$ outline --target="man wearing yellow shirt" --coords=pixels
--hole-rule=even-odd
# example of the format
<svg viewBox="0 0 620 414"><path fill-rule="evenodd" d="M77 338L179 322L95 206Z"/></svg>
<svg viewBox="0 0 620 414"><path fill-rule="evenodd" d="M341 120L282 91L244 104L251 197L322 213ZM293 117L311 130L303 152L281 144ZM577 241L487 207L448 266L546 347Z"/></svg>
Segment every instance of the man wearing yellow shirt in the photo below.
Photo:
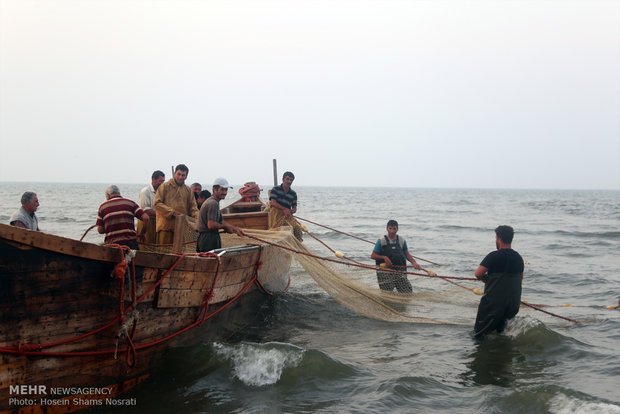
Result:
<svg viewBox="0 0 620 414"><path fill-rule="evenodd" d="M157 190L153 204L157 214L156 220L157 244L172 244L174 236L175 217L179 215L187 215L195 219L199 216L195 198L190 188L185 183L189 172L188 167L183 164L178 164L175 169L174 175L170 180L159 186Z"/></svg>

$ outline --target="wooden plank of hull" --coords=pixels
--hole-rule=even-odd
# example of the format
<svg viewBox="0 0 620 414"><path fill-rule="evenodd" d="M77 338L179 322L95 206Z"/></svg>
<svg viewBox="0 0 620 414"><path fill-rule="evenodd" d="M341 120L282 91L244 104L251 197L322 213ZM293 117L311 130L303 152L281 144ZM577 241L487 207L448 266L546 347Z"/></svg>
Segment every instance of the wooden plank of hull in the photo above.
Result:
<svg viewBox="0 0 620 414"><path fill-rule="evenodd" d="M185 256L162 282L161 286L139 303L136 311L125 314L126 319L136 323L133 341L138 348L135 366L129 367L125 361L127 339L121 334L118 341L119 359L113 359L121 326L117 319L121 304L126 309L131 306L132 278L126 277L124 285L124 301L120 301L121 285L111 275L115 265L121 259L118 249L78 242L70 239L0 225L0 348L11 349L16 346L56 343L80 336L111 323L109 327L94 335L34 352L39 355L17 355L0 351L0 411L16 409L8 405L9 386L19 384L45 384L51 387L100 386L111 384L127 383L147 375L154 370L164 350L177 343L185 344L205 335L217 339L225 337L235 326L235 314L252 315L255 308L238 304L254 297L264 297L253 280L259 259L264 265L258 273L261 284L282 289L286 286L286 275L291 259L289 255L272 246L259 247L253 246L227 251L221 258L221 267L206 314L211 316L247 287L241 299L213 318L173 339L150 346L193 324L201 313L201 305L216 275L217 258ZM156 284L177 260L179 256L157 253L137 252L134 262L136 266L136 296L140 297ZM43 355L42 352L67 353L85 352L102 354L68 357ZM158 302L166 302L168 307L158 307Z"/></svg>
<svg viewBox="0 0 620 414"><path fill-rule="evenodd" d="M233 203L222 210L222 215L224 220L233 225L242 228L268 230L268 213L266 210L266 205L261 201L246 202L238 200Z"/></svg>
<svg viewBox="0 0 620 414"><path fill-rule="evenodd" d="M244 228L266 230L268 229L268 212L251 212L253 213L223 214L223 219L227 222L237 227Z"/></svg>

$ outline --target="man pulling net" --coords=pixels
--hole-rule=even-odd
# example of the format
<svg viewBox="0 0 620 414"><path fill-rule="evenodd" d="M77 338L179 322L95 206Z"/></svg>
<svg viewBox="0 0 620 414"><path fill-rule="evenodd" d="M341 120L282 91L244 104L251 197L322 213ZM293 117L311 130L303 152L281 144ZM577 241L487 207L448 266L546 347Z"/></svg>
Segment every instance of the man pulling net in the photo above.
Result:
<svg viewBox="0 0 620 414"><path fill-rule="evenodd" d="M376 261L377 269L377 278L380 290L391 291L395 289L400 293L412 293L412 284L407 280L406 269L406 261L409 260L415 269L422 270L421 266L418 264L408 251L406 240L397 236L398 228L398 223L394 220L389 220L387 224L387 234L382 238L378 240L370 257Z"/></svg>

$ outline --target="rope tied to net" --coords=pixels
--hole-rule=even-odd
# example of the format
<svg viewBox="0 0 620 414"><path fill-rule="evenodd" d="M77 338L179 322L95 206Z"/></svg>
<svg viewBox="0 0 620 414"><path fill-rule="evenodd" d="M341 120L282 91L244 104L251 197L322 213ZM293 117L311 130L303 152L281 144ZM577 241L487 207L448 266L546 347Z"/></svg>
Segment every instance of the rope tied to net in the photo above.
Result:
<svg viewBox="0 0 620 414"><path fill-rule="evenodd" d="M461 277L438 275L433 270L422 269L425 273L420 273L393 269L372 265L364 264L348 258L331 248L313 235L307 232L311 237L315 238L339 258L343 258L349 261L336 260L328 257L320 256L276 243L262 239L252 234L247 236L260 242L298 254L308 256L318 260L331 262L349 266L379 270L389 273L414 275L418 276L441 279L463 289L468 290L478 295L484 294L480 289L467 287L453 281L455 280L464 281L479 281L479 279L472 277ZM549 315L575 323L580 323L580 321L562 316L554 313L543 310L526 302L521 302L525 305Z"/></svg>
<svg viewBox="0 0 620 414"><path fill-rule="evenodd" d="M299 254L318 259L348 266L358 267L368 269L377 269L376 265L365 264L358 262L352 262L334 259L332 258L319 256L312 253L306 252L266 240L262 239L255 235L247 235L247 237L257 240L262 243L263 243ZM381 268L381 271L398 273L401 274L405 273L411 275L433 278L446 279L465 280L478 281L478 279L474 278L451 276L444 276L435 274L432 276L427 273L412 272L408 271L404 272L400 270L396 270L388 268Z"/></svg>
<svg viewBox="0 0 620 414"><path fill-rule="evenodd" d="M327 229L346 236L351 237L364 242L375 245L375 243L369 240L356 236L334 228L312 221L298 216L294 216L297 220L301 220ZM414 258L434 265L441 266L441 264L419 257L411 255Z"/></svg>

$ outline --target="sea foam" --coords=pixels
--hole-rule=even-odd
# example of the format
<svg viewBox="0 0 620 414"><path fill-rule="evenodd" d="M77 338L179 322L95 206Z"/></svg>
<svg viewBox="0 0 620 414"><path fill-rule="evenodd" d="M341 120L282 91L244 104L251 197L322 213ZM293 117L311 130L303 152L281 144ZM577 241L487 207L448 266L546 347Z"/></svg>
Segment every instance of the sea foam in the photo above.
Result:
<svg viewBox="0 0 620 414"><path fill-rule="evenodd" d="M213 345L216 353L221 357L231 361L234 376L247 385L260 387L277 383L285 369L297 367L303 359L304 354L304 350L293 345L276 343L256 344L246 343L231 345L217 343Z"/></svg>
<svg viewBox="0 0 620 414"><path fill-rule="evenodd" d="M581 414L620 414L620 406L606 403L599 402L585 401L575 398L569 397L565 395L556 395L550 402L550 412L556 414L580 413Z"/></svg>

